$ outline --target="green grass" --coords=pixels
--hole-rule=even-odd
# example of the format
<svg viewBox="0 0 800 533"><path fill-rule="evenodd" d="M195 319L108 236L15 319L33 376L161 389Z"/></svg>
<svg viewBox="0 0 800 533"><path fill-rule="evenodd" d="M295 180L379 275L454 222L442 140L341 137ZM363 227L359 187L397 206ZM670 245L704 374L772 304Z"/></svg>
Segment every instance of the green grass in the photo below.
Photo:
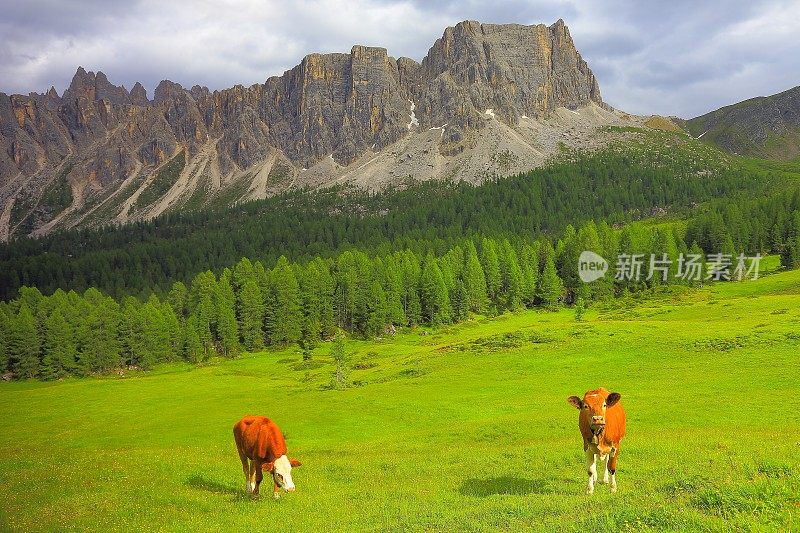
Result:
<svg viewBox="0 0 800 533"><path fill-rule="evenodd" d="M137 210L150 206L168 192L178 179L186 164L186 156L184 151L182 151L161 167L156 175L153 179L138 196L132 209Z"/></svg>
<svg viewBox="0 0 800 533"><path fill-rule="evenodd" d="M348 342L354 387L340 392L328 388L333 370L329 344L320 345L306 364L296 348L215 362L201 368L175 363L146 374L47 383L21 382L0 384L0 526L22 531L74 529L113 531L375 530L710 531L790 531L800 529L800 365L800 270L771 275L754 282L729 283L698 289L675 288L588 311L584 322L575 323L571 309L554 313L527 311L436 330L411 330L392 338ZM628 434L621 446L616 496L601 484L593 497L586 497L583 455L575 411L565 399L600 385L620 392L628 415ZM304 463L293 473L298 491L279 500L247 498L231 432L234 422L247 413L274 417L286 434L290 452Z"/></svg>
<svg viewBox="0 0 800 533"><path fill-rule="evenodd" d="M49 208L53 215L56 215L71 205L73 201L71 186L68 179L68 175L74 167L74 163L70 163L59 173L45 189L40 200L39 205Z"/></svg>

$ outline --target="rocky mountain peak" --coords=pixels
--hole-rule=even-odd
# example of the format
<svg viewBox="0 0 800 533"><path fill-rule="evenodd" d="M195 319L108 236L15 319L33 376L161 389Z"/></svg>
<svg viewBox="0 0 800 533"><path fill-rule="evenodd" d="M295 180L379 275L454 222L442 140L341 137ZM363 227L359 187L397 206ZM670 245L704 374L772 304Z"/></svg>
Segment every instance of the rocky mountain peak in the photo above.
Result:
<svg viewBox="0 0 800 533"><path fill-rule="evenodd" d="M170 80L160 81L150 101L140 82L130 90L113 84L102 71L92 72L79 67L60 101L53 88L45 95L0 97L0 185L23 175L19 186L0 189L0 211L17 197L42 198L41 191L68 167L74 202L63 215L39 205L25 213L17 209L0 235L25 232L56 223L66 226L146 218L187 205L205 205L224 189L231 201L263 197L292 186L320 186L340 180L373 189L417 178L444 177L480 181L500 161L489 157L494 150L517 151L499 172L527 170L543 157L533 125L521 121L547 118L560 108L607 107L603 104L595 77L577 50L562 19L551 25L487 24L467 20L445 29L420 63L410 58L393 59L385 48L355 44L348 53L308 54L297 66L260 84L213 91L195 84L190 91ZM184 157L186 173L152 205L142 205L141 195L168 161ZM102 204L102 216L91 214Z"/></svg>
<svg viewBox="0 0 800 533"><path fill-rule="evenodd" d="M154 94L153 103L159 104L171 98L179 95L185 92L183 88L180 84L167 80L162 80L155 89Z"/></svg>
<svg viewBox="0 0 800 533"><path fill-rule="evenodd" d="M150 103L147 96L147 92L140 82L136 82L132 88L130 92L130 99L132 104L139 106L146 106Z"/></svg>
<svg viewBox="0 0 800 533"><path fill-rule="evenodd" d="M119 86L113 85L102 71L95 73L91 71L87 72L83 67L78 67L69 87L64 94L64 99L68 99L84 98L90 101L101 100L107 100L112 104L119 105L130 104L130 95L124 86Z"/></svg>
<svg viewBox="0 0 800 533"><path fill-rule="evenodd" d="M46 95L49 99L54 100L60 100L60 96L59 96L57 91L54 86L51 86Z"/></svg>

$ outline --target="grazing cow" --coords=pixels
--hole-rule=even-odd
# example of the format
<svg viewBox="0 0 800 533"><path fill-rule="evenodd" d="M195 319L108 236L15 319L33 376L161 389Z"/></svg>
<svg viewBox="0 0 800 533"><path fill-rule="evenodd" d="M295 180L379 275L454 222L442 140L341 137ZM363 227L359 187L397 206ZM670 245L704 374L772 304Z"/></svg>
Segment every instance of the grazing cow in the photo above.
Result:
<svg viewBox="0 0 800 533"><path fill-rule="evenodd" d="M579 410L579 426L584 442L588 474L587 494L591 495L594 491L594 486L597 479L596 461L598 456L604 464L604 474L601 483L609 483L610 473L610 489L613 494L617 491L615 472L620 449L620 441L625 436L626 422L625 412L620 402L621 394L614 392L610 393L604 387L593 390L587 391L582 400L576 396L569 397L568 402Z"/></svg>
<svg viewBox="0 0 800 533"><path fill-rule="evenodd" d="M234 436L246 480L246 489L249 494L259 495L259 486L263 478L262 469L272 473L274 484L273 496L279 499L281 487L288 492L295 492L295 487L291 473L292 467L297 467L302 464L295 459L289 459L286 454L287 449L284 437L278 426L268 418L260 416L246 416L233 427Z"/></svg>

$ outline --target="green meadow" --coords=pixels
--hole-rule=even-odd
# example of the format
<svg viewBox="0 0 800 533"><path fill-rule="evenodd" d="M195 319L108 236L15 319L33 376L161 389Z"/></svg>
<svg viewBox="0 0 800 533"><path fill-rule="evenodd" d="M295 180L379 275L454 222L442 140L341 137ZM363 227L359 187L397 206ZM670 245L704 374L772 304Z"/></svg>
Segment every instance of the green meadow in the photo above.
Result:
<svg viewBox="0 0 800 533"><path fill-rule="evenodd" d="M352 386L342 391L329 388L334 370L330 344L321 344L305 362L298 348L245 355L235 360L217 360L200 368L178 363L141 374L50 382L0 383L0 528L15 531L64 530L132 531L531 530L554 531L800 531L800 270L766 276L759 280L692 289L671 287L589 309L580 323L572 310L523 312L473 320L447 328L403 330L395 337L346 342ZM617 477L620 491L613 495L601 484L593 497L585 496L586 475L576 410L566 403L567 397L600 386L619 392L628 415L628 436L622 441ZM273 501L269 483L260 499L249 498L232 437L232 425L245 413L271 416L285 432L290 453L304 464L293 472L298 491Z"/></svg>

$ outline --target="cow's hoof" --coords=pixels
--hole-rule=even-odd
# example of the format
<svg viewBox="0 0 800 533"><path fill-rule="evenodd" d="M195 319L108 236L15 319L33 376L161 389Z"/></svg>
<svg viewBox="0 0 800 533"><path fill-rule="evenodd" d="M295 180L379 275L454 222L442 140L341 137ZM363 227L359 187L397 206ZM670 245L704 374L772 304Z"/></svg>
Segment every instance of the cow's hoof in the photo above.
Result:
<svg viewBox="0 0 800 533"><path fill-rule="evenodd" d="M610 488L610 492L613 494L617 492L617 487L616 485L612 485Z"/></svg>
<svg viewBox="0 0 800 533"><path fill-rule="evenodd" d="M602 484L608 484L609 482L609 478L606 474L600 482Z"/></svg>

